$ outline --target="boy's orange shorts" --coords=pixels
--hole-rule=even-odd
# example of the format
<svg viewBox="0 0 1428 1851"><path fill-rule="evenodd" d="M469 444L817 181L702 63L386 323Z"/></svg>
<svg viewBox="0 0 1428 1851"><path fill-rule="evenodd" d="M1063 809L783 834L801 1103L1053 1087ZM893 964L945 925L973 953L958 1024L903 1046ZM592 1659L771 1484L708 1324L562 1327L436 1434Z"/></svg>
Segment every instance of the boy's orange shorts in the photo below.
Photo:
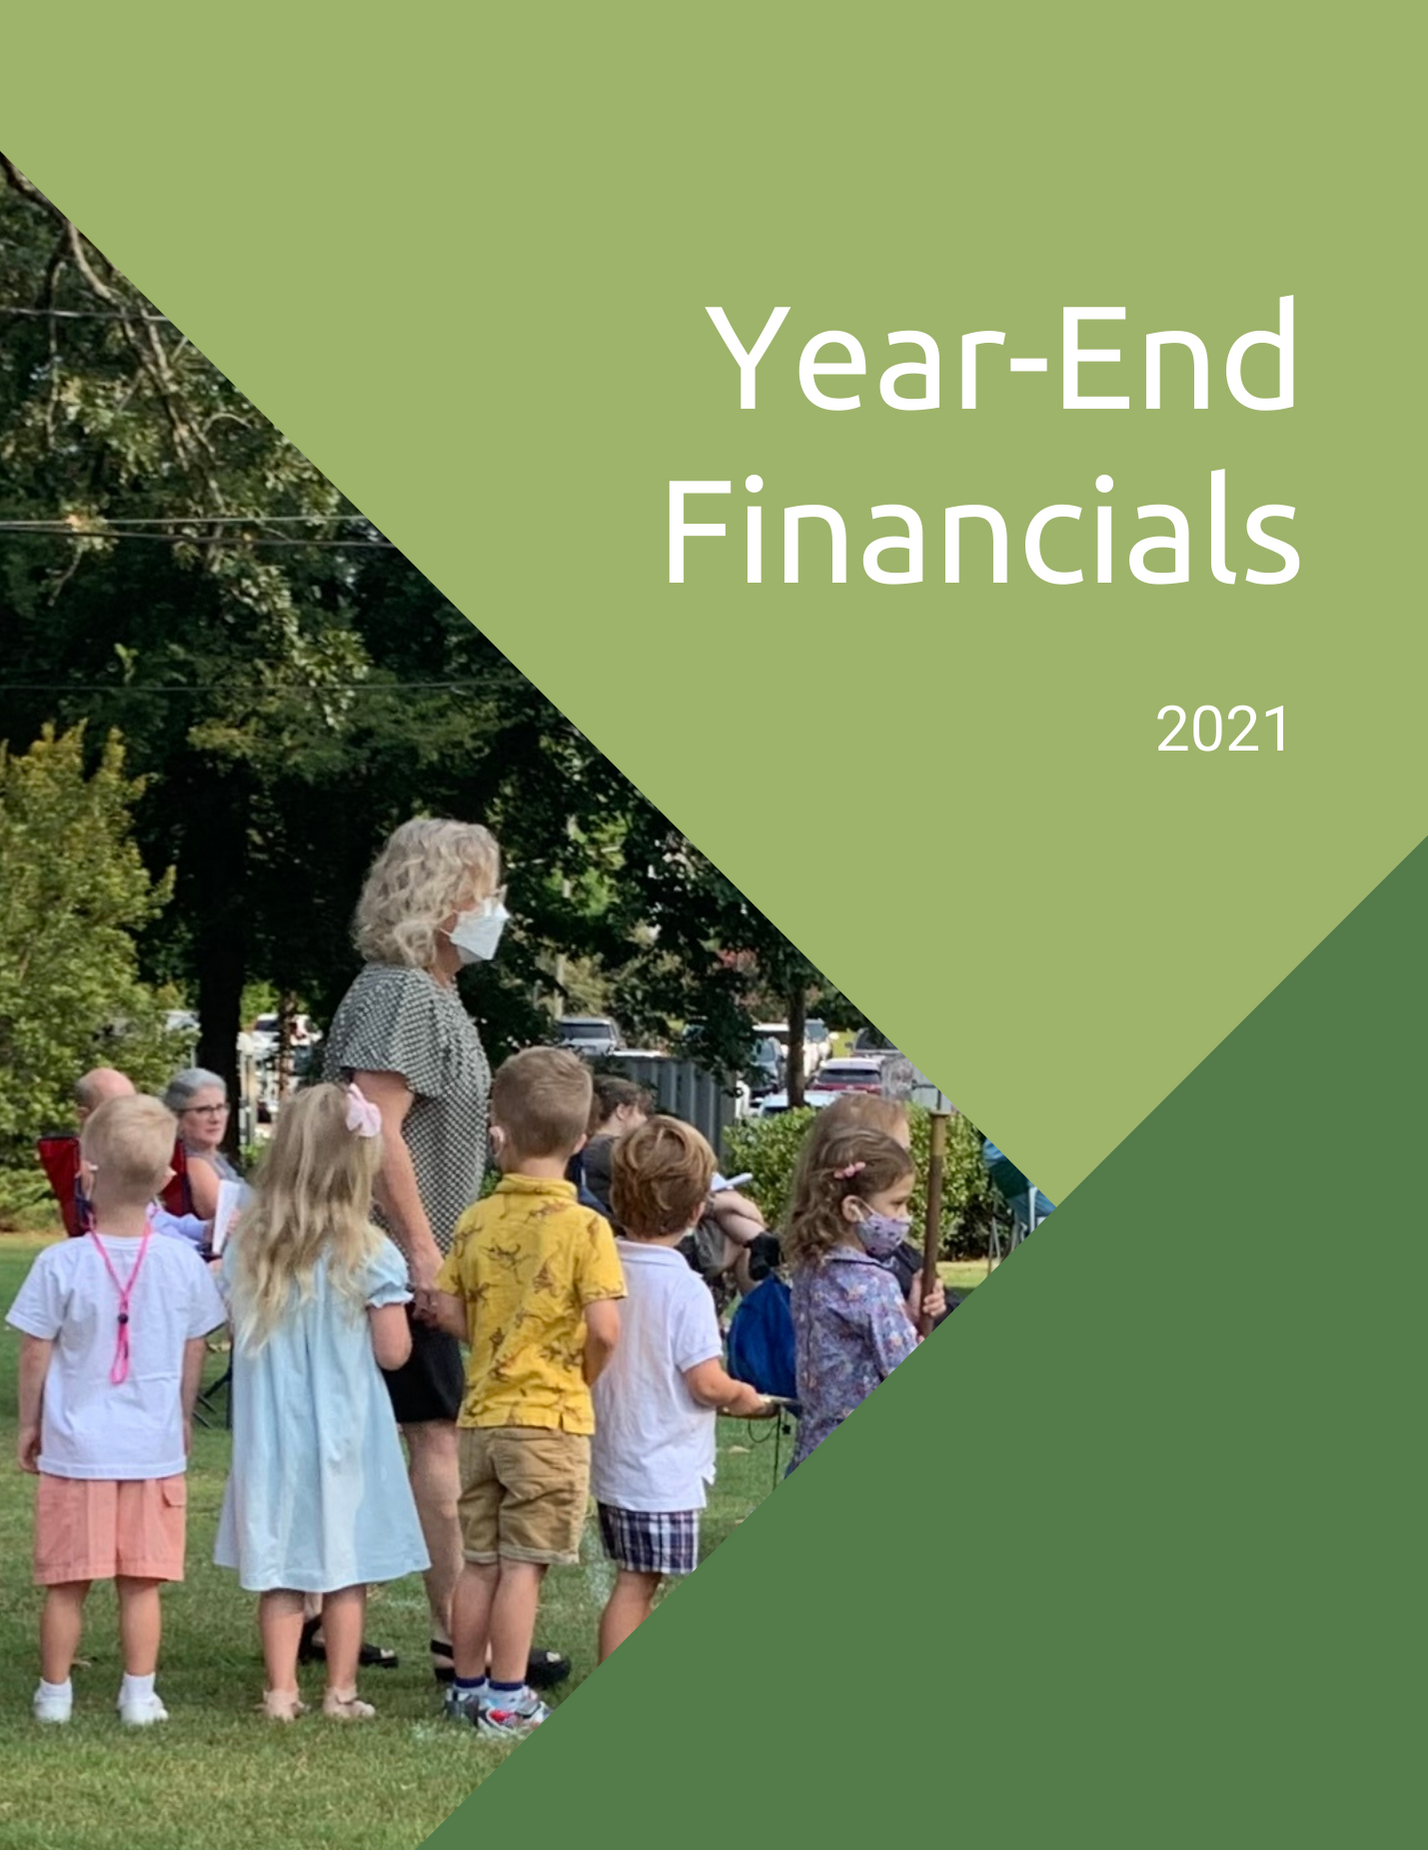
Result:
<svg viewBox="0 0 1428 1851"><path fill-rule="evenodd" d="M184 1575L187 1484L183 1474L161 1479L120 1481L71 1479L41 1474L36 1505L34 1580L43 1586L112 1579L117 1576L179 1582Z"/></svg>

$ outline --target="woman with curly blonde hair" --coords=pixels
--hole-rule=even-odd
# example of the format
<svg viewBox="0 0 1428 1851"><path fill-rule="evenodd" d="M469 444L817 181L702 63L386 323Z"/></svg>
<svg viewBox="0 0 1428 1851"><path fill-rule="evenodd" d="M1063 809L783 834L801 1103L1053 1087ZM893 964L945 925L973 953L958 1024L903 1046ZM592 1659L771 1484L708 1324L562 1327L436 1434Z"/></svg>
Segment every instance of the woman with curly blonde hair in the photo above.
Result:
<svg viewBox="0 0 1428 1851"><path fill-rule="evenodd" d="M455 1422L465 1386L459 1342L430 1323L434 1282L460 1215L478 1198L486 1164L490 1069L478 1032L455 988L461 967L493 958L506 920L498 843L485 827L447 819L415 818L395 829L369 870L356 910L353 938L366 963L337 1009L325 1045L325 1076L355 1083L381 1114L383 1158L374 1183L375 1218L406 1256L414 1295L410 1360L386 1376L393 1407L407 1444L411 1482L432 1562L426 1578L433 1668L442 1682L451 1678L449 1604L464 1561L456 1506L460 1487ZM530 1683L557 1681L570 1667L555 1654L537 1653ZM368 1646L369 1661L395 1662Z"/></svg>

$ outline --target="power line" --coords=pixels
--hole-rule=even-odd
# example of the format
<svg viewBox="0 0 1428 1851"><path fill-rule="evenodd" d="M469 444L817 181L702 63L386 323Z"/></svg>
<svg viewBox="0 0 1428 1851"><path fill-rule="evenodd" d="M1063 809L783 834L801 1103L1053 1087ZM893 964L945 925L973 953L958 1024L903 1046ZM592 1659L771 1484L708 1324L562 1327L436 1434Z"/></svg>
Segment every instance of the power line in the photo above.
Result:
<svg viewBox="0 0 1428 1851"><path fill-rule="evenodd" d="M150 311L84 310L28 307L0 304L0 313L27 318L76 320L89 319L112 321L132 321L173 326L171 318Z"/></svg>
<svg viewBox="0 0 1428 1851"><path fill-rule="evenodd" d="M360 522L371 525L363 514L351 513L273 515L259 514L228 515L190 514L146 517L136 516L98 517L106 521L105 529L78 529L67 517L47 517L34 519L0 517L0 527L7 529L82 532L88 535L99 535L111 528L118 528L182 524L201 525L269 525L305 523Z"/></svg>
<svg viewBox="0 0 1428 1851"><path fill-rule="evenodd" d="M113 542L139 540L179 546L202 547L227 543L214 536L125 531L108 531L62 527L33 528L0 521L0 532L30 533L37 537L67 538L75 541L96 540ZM254 547L357 550L399 550L388 540L304 538L293 539L251 534L238 536L242 544Z"/></svg>
<svg viewBox="0 0 1428 1851"><path fill-rule="evenodd" d="M0 683L0 694L22 693L106 695L178 695L201 696L233 692L230 683L208 684L113 683L103 684L56 683ZM432 681L353 681L322 684L319 690L310 680L268 686L259 691L264 694L349 692L354 693L399 694L416 691L431 691L479 688L487 684L482 677Z"/></svg>

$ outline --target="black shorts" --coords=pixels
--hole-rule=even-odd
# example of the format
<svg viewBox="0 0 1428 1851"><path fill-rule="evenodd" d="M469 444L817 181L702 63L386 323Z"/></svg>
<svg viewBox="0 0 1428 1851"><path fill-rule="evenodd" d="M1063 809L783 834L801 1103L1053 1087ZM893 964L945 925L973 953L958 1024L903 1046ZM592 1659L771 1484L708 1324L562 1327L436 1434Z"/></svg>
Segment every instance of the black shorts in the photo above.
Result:
<svg viewBox="0 0 1428 1851"><path fill-rule="evenodd" d="M412 1317L409 1306L408 1317L412 1338L410 1359L397 1370L383 1371L397 1423L405 1425L427 1422L454 1422L459 1412L465 1390L465 1374L458 1339Z"/></svg>

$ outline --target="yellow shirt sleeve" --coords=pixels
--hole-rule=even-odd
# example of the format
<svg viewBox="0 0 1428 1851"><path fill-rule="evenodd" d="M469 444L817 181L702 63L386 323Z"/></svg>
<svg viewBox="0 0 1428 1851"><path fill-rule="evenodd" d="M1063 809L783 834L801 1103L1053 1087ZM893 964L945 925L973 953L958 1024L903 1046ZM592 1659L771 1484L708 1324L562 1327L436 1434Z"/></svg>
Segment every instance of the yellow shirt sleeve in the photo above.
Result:
<svg viewBox="0 0 1428 1851"><path fill-rule="evenodd" d="M452 1249L443 1262L435 1282L435 1289L452 1296L465 1297L465 1291L462 1278L464 1257L469 1238L476 1228L475 1211L472 1207L458 1221L454 1232Z"/></svg>
<svg viewBox="0 0 1428 1851"><path fill-rule="evenodd" d="M613 1234L607 1221L602 1217L591 1214L592 1237L584 1249L576 1282L581 1304L585 1305L599 1300L622 1298L626 1295L625 1283Z"/></svg>

